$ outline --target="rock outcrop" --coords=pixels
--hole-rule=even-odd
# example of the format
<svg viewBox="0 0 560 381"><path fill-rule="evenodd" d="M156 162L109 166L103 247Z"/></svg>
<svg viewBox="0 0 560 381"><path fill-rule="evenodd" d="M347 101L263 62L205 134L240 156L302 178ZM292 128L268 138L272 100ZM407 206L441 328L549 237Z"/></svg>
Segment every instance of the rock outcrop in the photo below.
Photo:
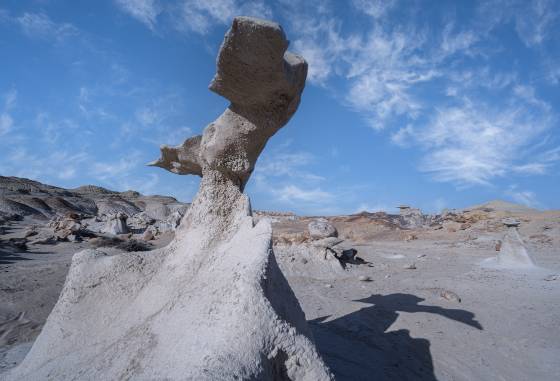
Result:
<svg viewBox="0 0 560 381"><path fill-rule="evenodd" d="M104 230L104 232L114 235L126 234L130 232L127 223L128 217L125 213L119 212L115 214L108 216Z"/></svg>
<svg viewBox="0 0 560 381"><path fill-rule="evenodd" d="M84 216L109 216L120 212L130 216L143 213L156 220L163 220L174 212L178 210L184 213L189 204L181 203L172 197L152 195L146 196L134 191L118 192L96 186L88 185L72 189L66 189L40 183L32 180L21 178L0 176L0 218L9 219L19 219L26 218L46 221L72 213Z"/></svg>
<svg viewBox="0 0 560 381"><path fill-rule="evenodd" d="M209 88L230 100L232 104L216 121L207 126L202 135L189 139L180 147L163 147L161 159L154 163L176 173L202 175L200 189L185 215L172 243L165 248L145 253L129 253L113 256L92 249L75 254L63 291L42 332L24 361L8 377L13 380L43 379L64 380L132 379L139 380L329 380L332 376L316 351L303 311L277 264L271 247L272 231L269 221L253 222L249 199L242 191L267 140L288 121L298 107L307 72L307 65L303 58L286 51L288 43L280 26L271 22L238 16L226 35L218 59L218 71Z"/></svg>

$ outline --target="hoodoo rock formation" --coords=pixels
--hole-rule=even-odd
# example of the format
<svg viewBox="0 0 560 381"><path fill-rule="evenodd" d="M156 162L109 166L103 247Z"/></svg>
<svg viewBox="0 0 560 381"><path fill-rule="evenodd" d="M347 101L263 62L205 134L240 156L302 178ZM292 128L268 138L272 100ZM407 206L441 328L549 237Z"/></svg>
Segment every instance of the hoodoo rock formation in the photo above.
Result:
<svg viewBox="0 0 560 381"><path fill-rule="evenodd" d="M111 256L97 250L85 250L75 255L62 293L43 330L24 361L8 377L13 380L115 380L120 379L155 380L329 380L332 376L317 353L304 315L296 298L278 266L271 248L272 233L270 223L265 220L254 223L248 197L242 193L256 162L268 139L286 123L297 109L307 74L307 65L303 58L286 51L288 42L280 26L272 22L238 16L226 35L217 60L217 73L210 86L211 90L229 99L232 103L219 118L205 128L203 135L188 139L180 147L162 147L162 157L153 164L179 174L194 174L202 176L199 192L185 215L172 243L160 250Z"/></svg>

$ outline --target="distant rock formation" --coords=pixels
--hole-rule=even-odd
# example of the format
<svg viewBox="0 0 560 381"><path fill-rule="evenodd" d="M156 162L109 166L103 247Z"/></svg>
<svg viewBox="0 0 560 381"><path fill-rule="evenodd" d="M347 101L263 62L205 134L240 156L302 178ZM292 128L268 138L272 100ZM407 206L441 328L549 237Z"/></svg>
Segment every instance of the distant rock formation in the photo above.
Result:
<svg viewBox="0 0 560 381"><path fill-rule="evenodd" d="M109 216L120 212L132 216L143 212L155 219L163 220L177 210L185 210L189 204L181 203L172 197L164 196L146 196L134 191L116 192L98 186L88 185L73 189L66 189L40 183L32 180L21 178L0 176L0 217L10 216L15 219L27 218L41 220L47 220L70 213L80 214L86 216Z"/></svg>
<svg viewBox="0 0 560 381"><path fill-rule="evenodd" d="M242 191L267 140L286 123L297 109L307 74L307 65L303 58L285 51L289 44L279 24L253 18L237 17L226 35L218 57L218 71L209 88L230 100L232 104L216 121L207 126L202 135L189 139L180 147L162 147L162 157L154 164L176 173L202 175L199 192L184 217L173 242L165 248L146 253L129 253L113 256L92 249L75 254L63 291L42 332L24 361L8 377L13 380L43 379L70 380L134 379L139 380L330 380L332 376L316 351L303 311L277 264L271 246L272 232L270 224L266 219L254 224L249 199Z"/></svg>
<svg viewBox="0 0 560 381"><path fill-rule="evenodd" d="M507 267L532 267L535 265L533 260L527 251L523 242L518 232L517 228L520 224L519 221L512 219L505 219L503 222L507 229L500 247L497 259L499 265Z"/></svg>

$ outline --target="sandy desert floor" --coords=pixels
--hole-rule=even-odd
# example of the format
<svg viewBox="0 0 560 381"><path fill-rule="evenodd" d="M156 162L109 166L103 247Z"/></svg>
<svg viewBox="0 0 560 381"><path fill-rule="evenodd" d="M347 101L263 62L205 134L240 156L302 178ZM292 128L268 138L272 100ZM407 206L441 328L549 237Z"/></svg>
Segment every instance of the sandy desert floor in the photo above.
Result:
<svg viewBox="0 0 560 381"><path fill-rule="evenodd" d="M495 266L495 243L502 231L483 232L475 229L453 232L425 229L412 232L417 239L403 240L404 232L386 231L366 239L348 239L340 245L358 250L358 255L368 263L337 269L297 256L290 245L275 245L276 257L306 314L320 352L338 380L560 380L560 249L559 244L560 212L533 217L520 232L537 266L529 269L506 269ZM31 346L58 297L73 254L89 244L63 242L56 245L33 245L26 253L0 248L0 323L0 374L20 362ZM21 237L28 224L18 221L7 228L2 238ZM154 248L168 244L169 238L154 240ZM346 232L354 229L338 225L339 231ZM368 281L359 280L361 274L372 279ZM276 223L276 232L286 228ZM18 322L17 317L22 311L26 313ZM287 229L298 229L297 222Z"/></svg>

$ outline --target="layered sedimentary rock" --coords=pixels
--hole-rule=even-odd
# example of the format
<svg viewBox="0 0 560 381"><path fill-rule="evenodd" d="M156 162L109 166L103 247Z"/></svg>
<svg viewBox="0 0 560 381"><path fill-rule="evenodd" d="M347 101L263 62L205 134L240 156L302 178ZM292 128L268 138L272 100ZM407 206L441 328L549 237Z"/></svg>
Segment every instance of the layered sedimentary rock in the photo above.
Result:
<svg viewBox="0 0 560 381"><path fill-rule="evenodd" d="M288 43L280 26L268 21L240 17L235 19L223 42L217 62L218 71L209 88L230 100L231 104L218 119L206 127L202 136L191 138L179 147L163 147L161 158L153 164L177 173L202 175L200 189L170 245L160 250L111 256L97 250L86 250L75 255L62 293L44 328L24 362L9 375L10 379L97 380L101 379L172 380L323 380L333 378L315 349L304 315L297 300L277 264L271 247L272 231L267 219L254 224L249 200L242 191L267 140L288 121L298 107L308 68L303 58L286 51Z"/></svg>

